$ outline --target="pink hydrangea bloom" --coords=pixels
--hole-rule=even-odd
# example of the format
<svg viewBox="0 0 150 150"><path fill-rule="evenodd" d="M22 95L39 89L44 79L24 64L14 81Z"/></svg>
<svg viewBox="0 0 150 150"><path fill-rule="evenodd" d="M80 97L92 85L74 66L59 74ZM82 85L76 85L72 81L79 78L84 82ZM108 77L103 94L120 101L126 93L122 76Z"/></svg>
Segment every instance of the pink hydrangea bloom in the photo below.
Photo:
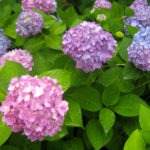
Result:
<svg viewBox="0 0 150 150"><path fill-rule="evenodd" d="M66 32L63 36L63 42L62 46L64 53L71 56L74 61L76 61L76 67L81 69L87 72L93 71L101 68L102 64L109 60L113 55L115 52L115 48L117 45L116 41L110 33L103 30L100 25L95 23L96 22L89 22L85 21L80 24L73 28L72 28Z"/></svg>
<svg viewBox="0 0 150 150"><path fill-rule="evenodd" d="M22 8L24 11L33 9L34 8L39 9L47 13L54 12L56 11L57 4L55 0L22 0Z"/></svg>
<svg viewBox="0 0 150 150"><path fill-rule="evenodd" d="M15 49L15 50L10 51L6 53L2 56L0 58L0 67L1 67L5 64L6 60L14 61L19 63L23 66L29 71L33 70L32 69L33 63L33 59L31 55L28 51L19 49Z"/></svg>
<svg viewBox="0 0 150 150"><path fill-rule="evenodd" d="M111 3L109 1L105 0L96 0L94 4L94 8L102 8L111 9Z"/></svg>
<svg viewBox="0 0 150 150"><path fill-rule="evenodd" d="M32 77L28 75L24 75L19 78L16 77L12 79L10 85L9 83L8 92L5 102L2 102L2 107L1 105L0 110L2 113L2 120L15 132L23 131L23 134L27 136L31 141L40 140L44 140L42 139L46 136L54 136L57 132L61 130L61 126L63 125L65 115L68 110L68 102L63 100L62 101L63 92L61 86L57 84L57 80L49 77L42 77L41 79L36 76Z"/></svg>

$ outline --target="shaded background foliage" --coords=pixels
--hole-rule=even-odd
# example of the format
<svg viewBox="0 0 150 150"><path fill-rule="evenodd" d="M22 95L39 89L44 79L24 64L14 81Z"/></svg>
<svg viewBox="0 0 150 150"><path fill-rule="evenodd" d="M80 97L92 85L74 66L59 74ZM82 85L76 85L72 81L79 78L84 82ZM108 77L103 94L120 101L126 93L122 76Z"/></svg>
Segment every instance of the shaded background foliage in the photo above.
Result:
<svg viewBox="0 0 150 150"><path fill-rule="evenodd" d="M150 150L150 97L149 93L150 87L150 72L143 72L137 69L128 61L127 48L131 43L134 35L137 31L137 30L129 26L129 31L130 35L125 35L120 38L115 35L119 31L124 32L123 27L123 16L129 17L133 15L133 12L127 8L133 1L122 0L112 1L114 7L110 10L103 9L97 10L92 14L90 12L93 6L94 0L67 0L57 0L58 6L57 14L53 14L57 17L60 17L62 21L58 22L55 18L37 10L36 11L42 14L45 22L44 24L44 28L39 35L26 39L18 36L15 30L15 24L18 16L21 11L21 0L0 0L0 28L4 28L4 33L13 41L10 49L19 48L28 50L33 56L35 65L29 75L49 76L57 79L62 86L64 91L64 99L69 102L69 111L65 119L63 130L53 137L46 137L44 141L30 142L26 137L21 135L21 133L11 133L11 130L2 122L0 122L0 150L44 150L48 149L57 150L100 150L98 149L107 150ZM75 63L70 57L63 54L61 46L63 33L68 29L82 22L84 20L95 21L101 25L106 30L112 33L118 42L118 46L114 57L110 60L99 70L87 74L80 70L75 68ZM28 72L20 65L9 60L1 70L0 75L0 102L5 99L7 92L7 88L11 78L15 76L20 76ZM99 22L96 18L99 13L103 13L107 16L107 20L104 22Z"/></svg>

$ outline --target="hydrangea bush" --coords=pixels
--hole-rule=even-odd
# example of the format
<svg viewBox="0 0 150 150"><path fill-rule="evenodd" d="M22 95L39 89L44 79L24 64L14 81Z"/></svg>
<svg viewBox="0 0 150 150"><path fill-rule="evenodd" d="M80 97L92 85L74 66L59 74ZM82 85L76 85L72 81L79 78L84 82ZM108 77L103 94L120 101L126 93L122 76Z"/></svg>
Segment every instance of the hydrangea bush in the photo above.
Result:
<svg viewBox="0 0 150 150"><path fill-rule="evenodd" d="M77 0L75 1L69 0L0 0L0 150L59 150L150 150L150 97L149 93L150 89L150 15L150 2L146 0Z"/></svg>

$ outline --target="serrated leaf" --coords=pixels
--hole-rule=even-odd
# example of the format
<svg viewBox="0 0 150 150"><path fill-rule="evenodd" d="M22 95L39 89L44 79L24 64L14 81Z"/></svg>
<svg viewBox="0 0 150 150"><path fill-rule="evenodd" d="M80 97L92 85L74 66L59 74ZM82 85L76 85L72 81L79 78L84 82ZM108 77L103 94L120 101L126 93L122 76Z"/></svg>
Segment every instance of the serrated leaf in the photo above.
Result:
<svg viewBox="0 0 150 150"><path fill-rule="evenodd" d="M131 63L127 62L129 63L126 63L125 68L123 70L123 79L137 79L141 77L142 72L134 67Z"/></svg>
<svg viewBox="0 0 150 150"><path fill-rule="evenodd" d="M75 101L74 101L71 99L68 100L69 104L69 111L68 111L66 116L65 117L65 123L63 123L67 126L79 127L83 127L82 116L80 105Z"/></svg>
<svg viewBox="0 0 150 150"><path fill-rule="evenodd" d="M113 110L120 115L124 116L129 117L137 116L139 114L140 108L140 104L145 104L145 103L141 98L136 95L132 94L126 94L128 95L121 96L118 103L112 107Z"/></svg>
<svg viewBox="0 0 150 150"><path fill-rule="evenodd" d="M26 74L28 74L27 70L20 64L16 62L10 61L7 60L5 64L0 73L0 86L2 87L3 91L3 92L7 92L7 88L9 83L10 83L10 81L13 77L20 76Z"/></svg>
<svg viewBox="0 0 150 150"><path fill-rule="evenodd" d="M145 141L149 144L150 144L150 129L144 130L142 128L141 132Z"/></svg>
<svg viewBox="0 0 150 150"><path fill-rule="evenodd" d="M115 83L117 82L113 83L104 89L103 95L102 96L102 100L103 104L107 106L111 106L115 104L119 101L120 93L118 85Z"/></svg>
<svg viewBox="0 0 150 150"><path fill-rule="evenodd" d="M115 122L115 116L114 112L109 109L105 108L104 108L100 111L99 116L99 120L103 128L105 133L107 134L111 129Z"/></svg>
<svg viewBox="0 0 150 150"><path fill-rule="evenodd" d="M11 134L11 129L7 127L8 126L4 123L1 123L0 126L0 146L7 141L7 140Z"/></svg>
<svg viewBox="0 0 150 150"><path fill-rule="evenodd" d="M52 78L54 78L58 80L58 82L62 87L63 91L65 91L70 87L71 77L71 73L69 71L61 69L53 69L55 70L51 70L47 72L40 74L39 77L48 76Z"/></svg>
<svg viewBox="0 0 150 150"><path fill-rule="evenodd" d="M139 117L140 127L144 130L149 130L150 128L150 108L148 108L142 105L140 105L140 110Z"/></svg>
<svg viewBox="0 0 150 150"><path fill-rule="evenodd" d="M119 54L123 60L128 61L128 56L127 49L130 45L132 43L132 39L130 38L124 37L119 47L120 48L119 53Z"/></svg>
<svg viewBox="0 0 150 150"><path fill-rule="evenodd" d="M75 89L71 92L70 92L69 96L73 98L72 99L80 104L81 108L85 109L86 110L94 112L100 110L102 107L101 99L99 93L95 88L91 87L80 87Z"/></svg>
<svg viewBox="0 0 150 150"><path fill-rule="evenodd" d="M130 136L127 140L124 147L124 150L145 150L146 149L145 144L145 142L140 131L137 129L130 135Z"/></svg>
<svg viewBox="0 0 150 150"><path fill-rule="evenodd" d="M100 149L107 144L110 140L112 136L112 132L107 133L109 134L105 134L104 130L103 132L103 129L100 124L98 120L90 120L87 125L86 127L86 131L88 138L90 142L94 148L95 150L99 150Z"/></svg>
<svg viewBox="0 0 150 150"><path fill-rule="evenodd" d="M98 82L102 84L102 85L106 87L113 83L115 83L115 81L117 81L120 77L121 79L122 73L122 68L113 67L115 68L111 68L107 70L99 76Z"/></svg>

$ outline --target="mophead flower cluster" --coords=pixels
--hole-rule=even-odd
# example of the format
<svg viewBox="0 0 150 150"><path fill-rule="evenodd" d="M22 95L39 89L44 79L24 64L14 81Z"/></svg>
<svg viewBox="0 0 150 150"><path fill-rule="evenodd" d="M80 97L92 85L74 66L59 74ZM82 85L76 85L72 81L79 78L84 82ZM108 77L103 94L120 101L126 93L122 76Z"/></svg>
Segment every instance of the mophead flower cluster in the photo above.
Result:
<svg viewBox="0 0 150 150"><path fill-rule="evenodd" d="M29 71L33 70L32 69L33 63L33 59L31 55L28 51L20 49L15 49L6 53L0 57L0 67L1 67L5 64L6 60L14 61L20 63L25 68Z"/></svg>
<svg viewBox="0 0 150 150"><path fill-rule="evenodd" d="M138 10L136 10L138 7L147 6L148 4L147 0L135 0L130 6L130 8L134 10L136 12Z"/></svg>
<svg viewBox="0 0 150 150"><path fill-rule="evenodd" d="M51 13L52 11L52 13L56 11L57 4L55 0L22 0L22 7L23 11L32 10L34 8L35 8L47 13Z"/></svg>
<svg viewBox="0 0 150 150"><path fill-rule="evenodd" d="M99 8L97 9L102 8L111 9L111 3L106 0L96 0L94 4L94 8Z"/></svg>
<svg viewBox="0 0 150 150"><path fill-rule="evenodd" d="M63 92L61 86L57 84L57 80L53 79L54 78L46 77L38 78L37 76L33 77L32 77L28 75L24 75L19 78L16 77L12 79L10 85L9 83L8 92L6 99L2 104L0 108L0 110L2 114L2 120L15 132L23 131L23 134L27 136L31 141L40 140L41 140L46 136L54 136L57 132L61 130L61 126L63 125L65 115L68 110L68 102L62 100L62 96Z"/></svg>
<svg viewBox="0 0 150 150"><path fill-rule="evenodd" d="M4 34L3 29L0 29L0 56L4 54L5 52L6 54L7 49L10 47L11 43L11 42Z"/></svg>
<svg viewBox="0 0 150 150"><path fill-rule="evenodd" d="M75 62L76 60L76 67L81 69L87 72L93 71L101 68L103 62L104 63L110 59L115 52L115 50L114 50L117 45L115 40L111 34L110 33L103 30L100 25L99 25L94 22L89 22L85 21L80 24L73 28L72 28L66 32L63 36L63 43L62 47L65 54L70 55Z"/></svg>
<svg viewBox="0 0 150 150"><path fill-rule="evenodd" d="M38 13L31 11L26 11L24 12L23 12L20 14L16 23L16 31L20 36L24 37L28 37L38 34L42 29L44 22L44 21L41 15Z"/></svg>
<svg viewBox="0 0 150 150"><path fill-rule="evenodd" d="M129 61L133 62L134 65L138 68L144 71L150 71L150 27L146 27L148 28L143 28L136 34L135 35L132 43L128 48L128 53Z"/></svg>

